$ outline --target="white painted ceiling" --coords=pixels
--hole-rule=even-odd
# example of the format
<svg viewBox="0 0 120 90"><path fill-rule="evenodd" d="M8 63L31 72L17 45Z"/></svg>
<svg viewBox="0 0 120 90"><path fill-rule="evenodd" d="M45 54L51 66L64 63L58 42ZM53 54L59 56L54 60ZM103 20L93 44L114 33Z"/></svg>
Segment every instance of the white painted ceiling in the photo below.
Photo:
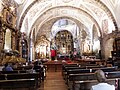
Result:
<svg viewBox="0 0 120 90"><path fill-rule="evenodd" d="M86 31L91 33L93 25L95 25L101 37L104 33L108 34L117 29L114 22L116 22L119 30L120 26L119 24L120 22L120 10L119 12L120 4L120 0L15 0L18 4L19 5L18 9L17 28L18 28L22 31L20 32L25 32L27 35L28 36L32 35L31 32L35 31L35 35L36 41L42 35L46 35L47 39L48 37L49 39L52 28L52 27L57 20L62 19L67 19L71 20L76 23L80 30L85 29ZM106 28L106 27L103 26L103 24L106 25L106 22L103 23L103 21L105 21L107 20L107 29L108 27L107 31L104 31L103 28ZM57 33L57 30L56 31Z"/></svg>

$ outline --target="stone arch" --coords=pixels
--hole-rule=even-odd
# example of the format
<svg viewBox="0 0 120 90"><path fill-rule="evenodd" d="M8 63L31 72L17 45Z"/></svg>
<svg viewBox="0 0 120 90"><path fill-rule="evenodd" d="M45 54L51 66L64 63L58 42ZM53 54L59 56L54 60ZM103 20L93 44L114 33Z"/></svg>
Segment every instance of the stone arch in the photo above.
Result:
<svg viewBox="0 0 120 90"><path fill-rule="evenodd" d="M73 16L70 16L68 17L68 14L65 15L65 14L64 15L56 16L53 15L53 17L50 16L49 17L45 17L45 15L46 13L50 13L52 11L56 10L55 6L54 8L51 8L49 9L41 15L39 16L38 18L40 19L41 18L41 21L39 20L39 22L43 23L39 27L40 28L45 22L53 18L59 18L60 17L61 18L61 17L67 17L67 18L70 18L72 20L73 18L77 19L79 21L79 18L74 16L74 17ZM101 33L101 31L99 26L96 20L89 14L87 12L81 9L78 8L75 8L75 7L69 7L67 6L67 9L69 8L69 9L77 10L77 11L79 10L81 13L83 13L92 19L92 20L96 25L98 27L99 31ZM35 23L37 23L37 21L34 22L34 24L32 25L32 27L35 25ZM45 17L46 20L43 21L43 17ZM42 17L42 16L44 16ZM39 17L41 17L39 18ZM58 8L58 7L57 8ZM50 18L49 17L50 17ZM102 35L102 34L101 35Z"/></svg>
<svg viewBox="0 0 120 90"><path fill-rule="evenodd" d="M51 23L53 24L49 24L49 25L51 29L53 25L57 20L65 18L66 19L68 19L76 23L77 26L80 26L80 24L83 24L76 19L77 18L69 17L54 17L48 20L42 25L41 26L40 31L42 27L43 29L44 26L43 25L48 22L53 22ZM32 28L29 35L32 35L31 33L34 29L34 26L33 29ZM52 21L52 20L53 20L54 21ZM80 28L79 29L80 31ZM38 34L39 34L39 33L38 32ZM37 35L36 36L37 38ZM29 36L29 37L30 37L31 36Z"/></svg>
<svg viewBox="0 0 120 90"><path fill-rule="evenodd" d="M95 0L95 2L97 2L100 7L101 5L101 8L105 9L107 12L108 16L110 16L112 18L114 25L117 31L118 29L118 27L115 19L108 7L101 1L99 0ZM36 0L32 2L27 8L21 17L20 20L18 28L20 31L20 29L22 25L22 23L27 13L31 8L33 6L37 3L38 3L38 0Z"/></svg>
<svg viewBox="0 0 120 90"><path fill-rule="evenodd" d="M105 51L104 49L105 59L108 59L108 56L111 56L111 52L113 49L113 47L114 39L120 36L120 32L116 31L113 32L109 34L104 37L103 38L103 43L102 41Z"/></svg>

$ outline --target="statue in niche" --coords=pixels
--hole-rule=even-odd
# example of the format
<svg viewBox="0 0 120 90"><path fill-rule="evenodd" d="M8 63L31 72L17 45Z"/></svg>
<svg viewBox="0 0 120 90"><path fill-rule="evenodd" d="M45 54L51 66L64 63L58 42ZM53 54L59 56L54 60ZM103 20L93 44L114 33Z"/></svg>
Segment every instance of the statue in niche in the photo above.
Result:
<svg viewBox="0 0 120 90"><path fill-rule="evenodd" d="M84 44L84 51L85 53L89 53L90 49L90 45L86 42Z"/></svg>

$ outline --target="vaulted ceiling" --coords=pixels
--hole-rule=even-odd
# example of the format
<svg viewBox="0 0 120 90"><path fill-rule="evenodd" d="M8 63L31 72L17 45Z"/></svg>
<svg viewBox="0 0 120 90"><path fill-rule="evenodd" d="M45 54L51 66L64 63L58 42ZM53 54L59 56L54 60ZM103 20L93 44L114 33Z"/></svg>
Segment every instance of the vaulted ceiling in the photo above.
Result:
<svg viewBox="0 0 120 90"><path fill-rule="evenodd" d="M100 34L100 36L103 36L103 33L107 33L106 34L110 33L115 30L118 30L120 27L119 22L120 24L120 16L119 18L120 12L119 10L120 6L120 1L118 0L15 0L18 4L18 13L17 28L20 29L21 32L25 32L27 35L28 36L32 35L33 31L34 32L36 40L42 35L46 35L47 38L49 38L52 27L57 20L62 19L67 19L71 20L76 23L80 30L82 29L86 29L88 32L92 31L93 26L95 25L97 29ZM107 21L107 31L103 31L105 30L103 29L106 24L106 19ZM83 27L85 28L80 28Z"/></svg>

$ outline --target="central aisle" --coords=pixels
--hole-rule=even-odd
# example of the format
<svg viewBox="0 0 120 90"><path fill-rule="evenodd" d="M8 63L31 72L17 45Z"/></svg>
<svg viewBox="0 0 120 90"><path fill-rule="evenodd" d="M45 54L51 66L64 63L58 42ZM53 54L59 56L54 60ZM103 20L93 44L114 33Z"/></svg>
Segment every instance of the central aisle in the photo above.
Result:
<svg viewBox="0 0 120 90"><path fill-rule="evenodd" d="M46 75L46 79L45 79L43 83L42 81L42 83L39 90L68 90L67 87L67 86L64 81L62 75L60 71L55 72L53 71L47 71Z"/></svg>

